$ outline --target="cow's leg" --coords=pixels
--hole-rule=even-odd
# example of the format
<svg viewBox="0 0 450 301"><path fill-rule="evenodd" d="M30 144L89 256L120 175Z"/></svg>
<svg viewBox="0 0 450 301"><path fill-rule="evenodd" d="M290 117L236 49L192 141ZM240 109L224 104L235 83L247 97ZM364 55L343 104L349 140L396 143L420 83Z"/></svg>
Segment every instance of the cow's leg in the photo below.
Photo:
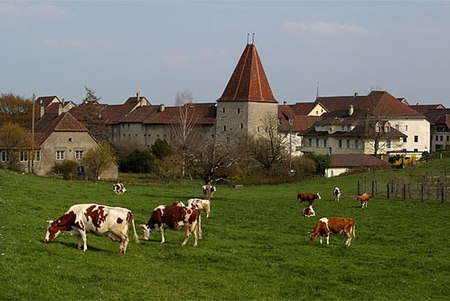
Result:
<svg viewBox="0 0 450 301"><path fill-rule="evenodd" d="M322 236L321 234L319 238L320 240L320 244L322 244Z"/></svg>
<svg viewBox="0 0 450 301"><path fill-rule="evenodd" d="M160 227L159 225L159 230L161 234L161 244L164 243L165 243L164 228L162 225Z"/></svg>
<svg viewBox="0 0 450 301"><path fill-rule="evenodd" d="M201 239L202 239L202 235L201 222L201 214L199 214L199 220L197 230L198 228L198 238Z"/></svg>
<svg viewBox="0 0 450 301"><path fill-rule="evenodd" d="M80 239L82 241L78 243L80 249L81 247L81 243L82 242L83 247L83 251L87 251L87 245L86 232L84 231L79 231Z"/></svg>
<svg viewBox="0 0 450 301"><path fill-rule="evenodd" d="M186 245L186 244L188 241L190 237L191 233L191 224L187 223L185 225L186 231L185 238L183 242L182 241L182 246Z"/></svg>
<svg viewBox="0 0 450 301"><path fill-rule="evenodd" d="M329 245L329 235L328 233L326 237L327 245Z"/></svg>
<svg viewBox="0 0 450 301"><path fill-rule="evenodd" d="M123 254L127 253L126 252L127 246L129 242L129 241L128 237L125 237L125 239L121 241L120 248L120 252Z"/></svg>

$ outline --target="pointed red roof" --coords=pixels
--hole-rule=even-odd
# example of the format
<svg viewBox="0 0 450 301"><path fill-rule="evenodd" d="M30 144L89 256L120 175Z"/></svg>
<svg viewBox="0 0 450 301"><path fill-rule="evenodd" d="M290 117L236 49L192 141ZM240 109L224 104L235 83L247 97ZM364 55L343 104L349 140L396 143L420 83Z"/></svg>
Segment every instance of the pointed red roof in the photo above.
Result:
<svg viewBox="0 0 450 301"><path fill-rule="evenodd" d="M247 44L229 81L222 95L217 101L238 101L261 102L277 103L277 102L272 93L271 89L258 53L254 44Z"/></svg>

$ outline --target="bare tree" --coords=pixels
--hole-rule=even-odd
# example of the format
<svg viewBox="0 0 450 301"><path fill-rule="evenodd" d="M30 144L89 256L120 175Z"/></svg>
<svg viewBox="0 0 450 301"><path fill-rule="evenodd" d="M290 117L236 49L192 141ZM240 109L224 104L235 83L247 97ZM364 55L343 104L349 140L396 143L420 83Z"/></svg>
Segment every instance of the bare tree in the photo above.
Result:
<svg viewBox="0 0 450 301"><path fill-rule="evenodd" d="M28 160L29 154L31 147L31 135L26 129L15 123L8 122L0 127L0 148L4 148L5 152L4 154L5 158L1 158L5 161L5 168L13 170L20 170L19 159L20 153L24 159Z"/></svg>
<svg viewBox="0 0 450 301"><path fill-rule="evenodd" d="M12 94L11 93L7 94L2 93L0 96L0 125L8 123L16 123L22 127L27 129L31 128L32 113L32 109L33 103L32 101L23 97Z"/></svg>
<svg viewBox="0 0 450 301"><path fill-rule="evenodd" d="M177 117L172 120L171 123L175 149L180 155L181 159L182 171L182 176L185 176L186 163L188 155L189 144L193 143L193 138L194 130L196 122L195 115L195 106L191 104L193 103L192 95L189 91L185 90L185 91L177 93L176 99L176 103L179 105Z"/></svg>
<svg viewBox="0 0 450 301"><path fill-rule="evenodd" d="M260 164L265 170L269 170L278 165L282 165L289 155L289 148L287 139L278 133L278 120L276 116L270 115L265 115L263 118L263 122L265 131L264 135L261 135L250 137L248 145L249 151L252 159Z"/></svg>

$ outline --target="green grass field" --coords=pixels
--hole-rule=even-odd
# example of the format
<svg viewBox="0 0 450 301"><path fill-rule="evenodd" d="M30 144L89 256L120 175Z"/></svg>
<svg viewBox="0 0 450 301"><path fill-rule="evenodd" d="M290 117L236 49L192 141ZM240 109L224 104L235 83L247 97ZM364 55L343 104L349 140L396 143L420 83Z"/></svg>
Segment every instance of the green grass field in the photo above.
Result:
<svg viewBox="0 0 450 301"><path fill-rule="evenodd" d="M398 201L376 198L371 200L367 209L361 209L354 199L357 179L368 175L357 175L276 185L248 186L238 189L220 185L212 201L212 211L210 219L203 218L203 238L196 249L192 247L193 236L187 246L181 247L184 231L166 231L166 244L160 245L160 233L152 233L150 241L143 241L140 226L137 230L141 240L141 247L131 240L126 255L119 254L119 245L104 237L88 236L88 251L84 252L76 249L76 238L64 233L48 244L43 243L48 219L56 219L75 203L98 203L129 208L134 212L137 224L145 223L156 206L201 195L200 182L192 181L179 182L168 185L127 185L128 193L116 196L111 189L111 183L66 181L19 174L0 170L0 300L122 300L127 299L173 300L204 299L249 300L388 300L450 300L450 239L448 235L450 204ZM356 236L350 248L344 247L345 237L331 236L330 245L308 244L308 235L318 218L325 216L352 217L356 219ZM310 218L301 217L300 213L304 205L297 204L296 195L299 191L320 192L323 198L315 203L316 217ZM449 159L416 168L415 173L433 171L450 165ZM377 178L410 176L411 170L381 172L369 175ZM340 203L333 202L332 189L337 185L343 189L343 197Z"/></svg>

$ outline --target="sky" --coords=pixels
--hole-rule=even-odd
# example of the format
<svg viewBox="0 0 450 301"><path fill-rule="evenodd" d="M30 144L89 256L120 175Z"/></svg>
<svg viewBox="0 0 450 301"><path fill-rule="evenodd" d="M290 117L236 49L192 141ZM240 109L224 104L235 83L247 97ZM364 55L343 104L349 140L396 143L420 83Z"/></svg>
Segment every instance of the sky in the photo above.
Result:
<svg viewBox="0 0 450 301"><path fill-rule="evenodd" d="M28 98L53 95L79 104L86 96L86 87L94 91L102 104L121 104L138 91L153 104L174 105L177 93L188 91L196 102L215 102L221 95L247 43L248 34L256 46L274 95L279 103L312 102L318 96L366 95L373 90L384 90L396 97L403 97L411 104L443 104L450 109L450 1L358 1L216 0L194 1L184 0L98 1L0 1L0 93L11 93Z"/></svg>

